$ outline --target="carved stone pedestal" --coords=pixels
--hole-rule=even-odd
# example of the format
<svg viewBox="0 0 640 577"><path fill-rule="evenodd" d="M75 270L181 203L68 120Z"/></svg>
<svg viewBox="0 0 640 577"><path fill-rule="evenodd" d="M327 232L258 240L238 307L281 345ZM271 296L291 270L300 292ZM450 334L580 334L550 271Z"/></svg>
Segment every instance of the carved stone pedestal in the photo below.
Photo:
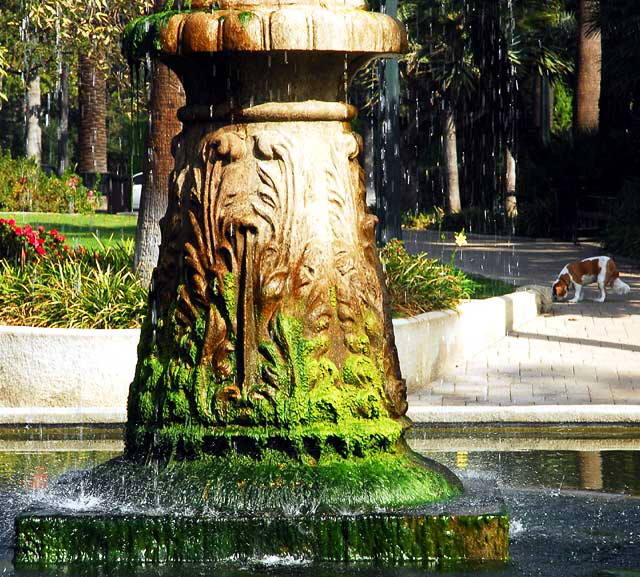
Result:
<svg viewBox="0 0 640 577"><path fill-rule="evenodd" d="M163 57L184 83L188 105L179 112L185 128L175 142L176 166L171 185L168 211L162 222L162 246L151 292L150 313L142 334L136 378L130 390L127 453L132 458L186 459L237 452L258 455L274 448L296 457L365 456L372 453L395 451L405 429L406 391L400 376L390 320L385 316L383 286L374 240L375 218L366 211L363 173L357 161L362 144L349 126L357 111L345 102L347 85L356 69L376 54L402 51L406 42L402 28L391 18L346 6L266 4L255 8L230 2L220 9L176 14L158 28Z"/></svg>

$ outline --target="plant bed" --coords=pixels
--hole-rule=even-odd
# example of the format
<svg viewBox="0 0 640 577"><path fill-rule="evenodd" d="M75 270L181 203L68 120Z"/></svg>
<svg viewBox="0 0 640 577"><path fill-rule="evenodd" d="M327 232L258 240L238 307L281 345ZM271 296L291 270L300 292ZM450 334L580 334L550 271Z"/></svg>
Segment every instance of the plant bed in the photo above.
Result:
<svg viewBox="0 0 640 577"><path fill-rule="evenodd" d="M147 289L130 270L133 257L133 241L106 246L97 239L98 249L72 248L68 245L66 237L56 229L47 230L43 225L34 228L28 224L21 226L13 219L0 218L0 325L72 328L134 328L140 326L142 316L146 308Z"/></svg>
<svg viewBox="0 0 640 577"><path fill-rule="evenodd" d="M498 280L466 273L450 264L443 263L425 253L410 255L406 250L401 241L393 240L379 251L385 274L393 318L411 317L424 313L434 311L455 310L463 300L488 298L513 292L513 286ZM466 245L466 235L462 232L455 235L457 246ZM453 263L455 251L450 259Z"/></svg>

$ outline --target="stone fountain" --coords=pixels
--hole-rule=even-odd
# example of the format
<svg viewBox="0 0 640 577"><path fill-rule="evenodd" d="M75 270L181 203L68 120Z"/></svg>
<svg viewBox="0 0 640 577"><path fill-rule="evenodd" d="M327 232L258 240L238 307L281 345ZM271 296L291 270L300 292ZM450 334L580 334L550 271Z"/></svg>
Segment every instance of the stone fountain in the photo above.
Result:
<svg viewBox="0 0 640 577"><path fill-rule="evenodd" d="M142 331L135 379L130 388L125 455L69 483L103 497L108 510L75 516L33 511L17 520L16 564L98 561L154 562L247 559L276 554L320 560L371 559L386 562L506 558L507 524L504 514L451 516L427 512L425 505L459 495L462 485L449 471L412 453L404 443L406 391L399 369L374 236L375 218L366 211L364 177L357 159L363 144L349 126L357 111L347 103L347 87L355 72L372 58L402 52L406 47L404 28L393 18L369 11L357 0L294 1L194 0L188 12L155 14L130 25L127 44L132 52L154 49L182 80L188 104L178 114L185 128L175 141L175 166L170 185L168 210L161 223L162 243L150 294L149 313Z"/></svg>

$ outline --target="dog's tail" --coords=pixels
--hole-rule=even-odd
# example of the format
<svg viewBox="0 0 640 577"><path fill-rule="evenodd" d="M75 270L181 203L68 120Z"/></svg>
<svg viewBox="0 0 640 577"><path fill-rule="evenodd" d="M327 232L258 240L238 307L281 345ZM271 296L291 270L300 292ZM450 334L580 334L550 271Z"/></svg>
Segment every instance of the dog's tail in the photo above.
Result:
<svg viewBox="0 0 640 577"><path fill-rule="evenodd" d="M630 293L630 286L618 278L616 278L613 283L612 287L615 294L624 295Z"/></svg>

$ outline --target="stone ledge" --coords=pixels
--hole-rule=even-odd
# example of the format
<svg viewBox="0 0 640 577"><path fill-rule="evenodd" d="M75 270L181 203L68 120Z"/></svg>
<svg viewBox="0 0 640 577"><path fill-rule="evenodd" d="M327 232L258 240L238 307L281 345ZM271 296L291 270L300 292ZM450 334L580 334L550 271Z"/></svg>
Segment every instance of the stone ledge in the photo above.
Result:
<svg viewBox="0 0 640 577"><path fill-rule="evenodd" d="M8 419L11 413L17 420L22 414L23 422L37 422L37 414L44 410L46 422L60 422L62 413L76 414L103 413L122 413L126 407L129 386L135 370L139 329L112 330L70 329L0 326L0 418ZM70 422L92 422L82 418L74 418Z"/></svg>
<svg viewBox="0 0 640 577"><path fill-rule="evenodd" d="M384 14L338 7L330 9L317 5L292 5L286 6L268 5L252 7L249 12L236 9L188 12L172 16L161 31L162 52L166 55L200 53L207 54L224 51L323 51L374 54L388 54L405 52L407 48L407 36L403 25L398 21Z"/></svg>
<svg viewBox="0 0 640 577"><path fill-rule="evenodd" d="M114 330L62 329L0 326L0 424L39 423L116 423L125 421L128 389L135 371L139 333L137 329ZM402 372L410 388L419 383L430 382L460 362L500 339L510 330L518 328L536 316L542 305L543 293L536 289L494 298L463 303L457 310L431 312L409 319L394 319L393 324Z"/></svg>
<svg viewBox="0 0 640 577"><path fill-rule="evenodd" d="M26 407L0 407L0 425L49 424L81 424L85 425L94 424L123 424L126 420L126 393L120 407L111 409L102 407L42 407L38 406ZM127 387L130 379L127 379Z"/></svg>
<svg viewBox="0 0 640 577"><path fill-rule="evenodd" d="M408 319L394 319L393 324L402 373L409 389L421 383L431 382L467 359L490 346L502 338L510 331L519 328L537 316L541 311L545 302L544 289L537 287L524 287L524 289L508 295L481 300L474 300L463 303L456 310L436 311L427 313Z"/></svg>
<svg viewBox="0 0 640 577"><path fill-rule="evenodd" d="M637 424L640 420L640 405L533 405L511 406L445 406L423 405L413 403L410 407L408 415L414 422L431 423L526 423L565 424L576 423Z"/></svg>

